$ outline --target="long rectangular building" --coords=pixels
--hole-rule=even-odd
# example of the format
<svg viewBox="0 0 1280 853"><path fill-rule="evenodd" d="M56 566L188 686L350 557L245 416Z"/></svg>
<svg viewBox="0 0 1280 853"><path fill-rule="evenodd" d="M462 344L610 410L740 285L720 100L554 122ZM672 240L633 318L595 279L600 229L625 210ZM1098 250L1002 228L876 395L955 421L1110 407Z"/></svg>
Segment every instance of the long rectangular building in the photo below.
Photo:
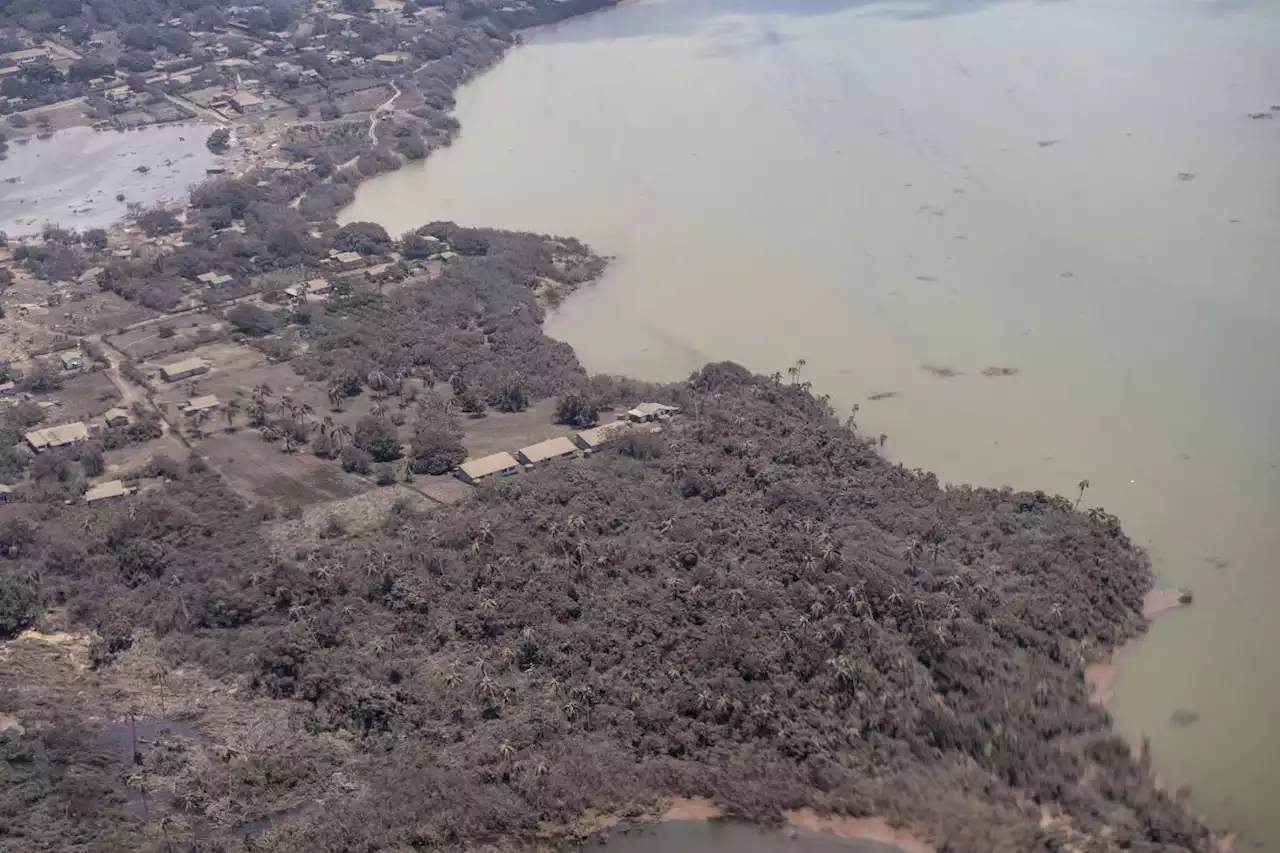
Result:
<svg viewBox="0 0 1280 853"><path fill-rule="evenodd" d="M465 462L456 469L456 476L465 482L475 484L493 476L507 476L517 473L520 467L517 461L510 453L501 452Z"/></svg>
<svg viewBox="0 0 1280 853"><path fill-rule="evenodd" d="M67 446L86 440L89 436L88 429L82 421L30 431L24 435L28 443L36 452Z"/></svg>

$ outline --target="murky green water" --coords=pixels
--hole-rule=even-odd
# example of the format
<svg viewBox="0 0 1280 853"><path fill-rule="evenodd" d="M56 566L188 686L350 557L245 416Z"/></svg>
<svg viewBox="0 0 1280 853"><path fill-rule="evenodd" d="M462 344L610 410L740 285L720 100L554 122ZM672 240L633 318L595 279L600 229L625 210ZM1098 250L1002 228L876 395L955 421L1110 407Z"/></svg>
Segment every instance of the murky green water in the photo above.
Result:
<svg viewBox="0 0 1280 853"><path fill-rule="evenodd" d="M1074 495L1080 479L1092 482L1084 501L1120 514L1133 537L1149 546L1163 582L1193 587L1196 606L1164 618L1132 658L1118 687L1115 711L1126 733L1151 735L1163 774L1192 787L1210 818L1280 848L1280 745L1270 724L1280 717L1280 622L1272 616L1280 575L1280 121L1248 118L1280 103L1280 8L1273 3L1178 0L875 3L844 0L642 0L538 34L460 97L462 138L424 165L379 178L362 188L346 219L375 219L396 232L435 219L574 235L619 258L603 282L570 300L547 325L594 370L676 379L707 360L729 358L769 373L806 358L804 375L845 410L857 403L865 431L888 434L888 453L949 480L1043 488ZM1196 711L1199 722L1180 728L1169 719L1175 709ZM993 366L1017 369L1017 376L984 376ZM964 372L943 379L925 366Z"/></svg>

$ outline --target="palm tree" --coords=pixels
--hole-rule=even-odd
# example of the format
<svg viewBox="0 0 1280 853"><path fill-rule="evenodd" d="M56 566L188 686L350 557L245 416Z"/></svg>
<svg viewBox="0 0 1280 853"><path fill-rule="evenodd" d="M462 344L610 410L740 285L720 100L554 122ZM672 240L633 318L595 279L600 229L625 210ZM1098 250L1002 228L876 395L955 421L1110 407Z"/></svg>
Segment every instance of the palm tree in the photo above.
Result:
<svg viewBox="0 0 1280 853"><path fill-rule="evenodd" d="M855 671L853 663L847 655L839 655L828 660L826 663L834 669L837 680L842 684L847 685L853 682L855 675Z"/></svg>
<svg viewBox="0 0 1280 853"><path fill-rule="evenodd" d="M788 374L792 384L795 384L803 368L807 365L807 361L802 358L797 360L795 364L788 368Z"/></svg>
<svg viewBox="0 0 1280 853"><path fill-rule="evenodd" d="M241 405L238 400L233 399L223 408L223 413L227 426L227 431L230 432L234 431L234 424L236 417L241 413Z"/></svg>
<svg viewBox="0 0 1280 853"><path fill-rule="evenodd" d="M1087 479L1082 479L1078 484L1079 494L1074 507L1077 511L1083 497L1085 490L1090 487L1090 481Z"/></svg>
<svg viewBox="0 0 1280 853"><path fill-rule="evenodd" d="M203 409L195 412L192 416L192 421L190 431L192 437L198 441L204 438L202 427L208 417L208 410Z"/></svg>
<svg viewBox="0 0 1280 853"><path fill-rule="evenodd" d="M385 417L388 413L388 408L382 400L383 399L377 399L371 409L372 416L380 418Z"/></svg>
<svg viewBox="0 0 1280 853"><path fill-rule="evenodd" d="M332 411L340 411L344 396L341 389L335 384L330 384L327 389L327 394L330 407Z"/></svg>
<svg viewBox="0 0 1280 853"><path fill-rule="evenodd" d="M379 394L385 394L390 383L390 379L385 372L376 368L367 375L367 383L369 387Z"/></svg>
<svg viewBox="0 0 1280 853"><path fill-rule="evenodd" d="M257 427L261 427L265 426L267 416L270 410L265 400L259 396L255 395L250 401L246 409L251 425Z"/></svg>
<svg viewBox="0 0 1280 853"><path fill-rule="evenodd" d="M350 440L353 434L351 428L341 422L337 422L333 430L333 435L336 439L340 449L343 443L344 438Z"/></svg>
<svg viewBox="0 0 1280 853"><path fill-rule="evenodd" d="M500 743L498 750L500 756L505 760L510 760L515 754L515 750L512 744L508 741L505 740Z"/></svg>
<svg viewBox="0 0 1280 853"><path fill-rule="evenodd" d="M330 416L326 416L318 423L318 429L321 434L327 437L332 436L336 427L334 419Z"/></svg>

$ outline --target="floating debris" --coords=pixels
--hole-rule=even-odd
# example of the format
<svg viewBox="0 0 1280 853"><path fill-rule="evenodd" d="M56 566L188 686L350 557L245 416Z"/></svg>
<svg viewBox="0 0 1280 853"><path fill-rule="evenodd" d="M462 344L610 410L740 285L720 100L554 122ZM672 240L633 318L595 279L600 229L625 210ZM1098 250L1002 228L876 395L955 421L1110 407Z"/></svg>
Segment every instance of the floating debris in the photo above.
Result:
<svg viewBox="0 0 1280 853"><path fill-rule="evenodd" d="M923 365L922 369L940 378L953 378L964 375L964 371L944 366L930 365Z"/></svg>
<svg viewBox="0 0 1280 853"><path fill-rule="evenodd" d="M934 282L937 280L935 277L926 275L920 275L915 277L918 281L927 282Z"/></svg>
<svg viewBox="0 0 1280 853"><path fill-rule="evenodd" d="M1200 716L1196 711L1185 709L1175 709L1171 715L1170 720L1174 725L1181 727L1186 727L1194 724L1199 721Z"/></svg>
<svg viewBox="0 0 1280 853"><path fill-rule="evenodd" d="M884 392L873 393L866 398L870 401L878 401L896 398L900 396L899 392L893 391L888 391Z"/></svg>
<svg viewBox="0 0 1280 853"><path fill-rule="evenodd" d="M1227 568L1230 564L1230 560L1215 556L1210 556L1205 558L1205 561L1216 570L1222 570Z"/></svg>
<svg viewBox="0 0 1280 853"><path fill-rule="evenodd" d="M981 371L982 375L989 377L1004 377L1017 375L1020 371L1015 368L994 366L986 368Z"/></svg>
<svg viewBox="0 0 1280 853"><path fill-rule="evenodd" d="M1037 142L1037 145L1042 148L1052 147L1059 144L1060 140L1054 139L1049 140L1041 140Z"/></svg>
<svg viewBox="0 0 1280 853"><path fill-rule="evenodd" d="M1270 120L1275 118L1276 113L1272 111L1260 111L1258 112L1253 112L1248 114L1248 118L1255 120ZM1272 106L1272 110L1276 109Z"/></svg>
<svg viewBox="0 0 1280 853"><path fill-rule="evenodd" d="M1179 172L1176 178L1180 181L1186 182L1191 181L1195 179L1195 174L1190 172Z"/></svg>
<svg viewBox="0 0 1280 853"><path fill-rule="evenodd" d="M1074 273L1071 271L1065 271L1060 274L1060 278L1069 279L1074 277Z"/></svg>

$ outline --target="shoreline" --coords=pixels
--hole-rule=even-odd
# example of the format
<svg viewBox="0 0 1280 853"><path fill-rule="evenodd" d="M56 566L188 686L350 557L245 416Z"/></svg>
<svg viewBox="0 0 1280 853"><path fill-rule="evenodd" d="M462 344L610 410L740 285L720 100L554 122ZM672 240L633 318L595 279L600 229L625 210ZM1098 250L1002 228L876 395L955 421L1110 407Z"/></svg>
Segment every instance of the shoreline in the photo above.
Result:
<svg viewBox="0 0 1280 853"><path fill-rule="evenodd" d="M1084 675L1091 703L1109 710L1115 695L1115 687L1126 656L1130 654L1144 638L1145 634L1133 638L1112 649L1102 659L1086 665ZM1189 594L1186 590L1176 587L1154 587L1144 595L1142 614L1149 622L1167 612L1187 606L1183 599Z"/></svg>
<svg viewBox="0 0 1280 853"><path fill-rule="evenodd" d="M936 848L910 832L893 826L885 819L878 817L854 817L835 815L823 815L808 807L782 812L785 820L781 826L773 827L734 817L707 797L674 797L665 801L665 807L659 812L626 818L616 815L589 816L576 830L571 827L547 827L548 835L560 841L574 840L575 835L602 835L614 830L681 822L732 822L765 830L774 830L780 834L780 839L795 838L798 832L833 836L837 838L870 842L897 847L903 853L936 853Z"/></svg>

